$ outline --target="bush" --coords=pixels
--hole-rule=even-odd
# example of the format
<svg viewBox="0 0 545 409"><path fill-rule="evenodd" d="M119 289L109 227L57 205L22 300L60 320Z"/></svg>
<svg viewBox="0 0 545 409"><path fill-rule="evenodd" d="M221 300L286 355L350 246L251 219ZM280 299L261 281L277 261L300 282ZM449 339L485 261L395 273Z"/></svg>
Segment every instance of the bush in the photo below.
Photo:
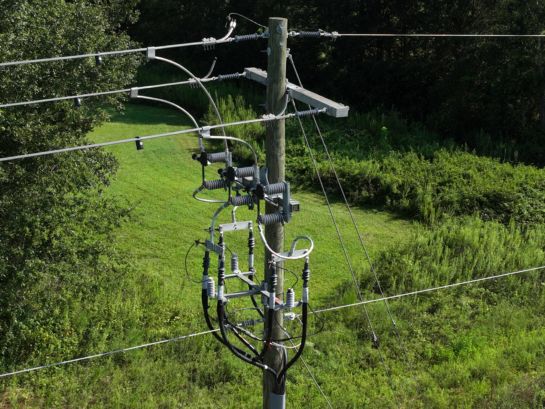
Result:
<svg viewBox="0 0 545 409"><path fill-rule="evenodd" d="M543 265L545 261L545 225L529 227L517 226L513 223L507 226L495 221L486 222L474 216L448 219L431 230L428 226L421 225L410 241L403 246L390 249L382 254L376 264L376 269L383 289L390 294L407 292L465 281ZM495 293L518 294L521 299L538 300L543 293L544 272L528 272L521 275L503 279L497 279L484 283L485 288L493 289ZM366 285L375 285L370 280Z"/></svg>
<svg viewBox="0 0 545 409"><path fill-rule="evenodd" d="M433 154L431 160L412 152L405 153L393 152L381 160L372 158L361 160L350 159L342 156L334 158L334 162L343 188L353 203L359 204L370 203L388 206L406 212L412 216L431 222L445 214L456 215L478 214L485 220L497 220L506 224L512 219L519 223L545 222L545 171L521 164L515 165L461 151L450 152L443 149ZM290 161L291 172L298 181L308 177L309 160L303 161L299 159ZM328 189L334 193L337 189L335 178L329 164L322 160L318 166ZM311 175L311 183L316 184L317 180L316 175ZM319 160L324 158L318 154Z"/></svg>

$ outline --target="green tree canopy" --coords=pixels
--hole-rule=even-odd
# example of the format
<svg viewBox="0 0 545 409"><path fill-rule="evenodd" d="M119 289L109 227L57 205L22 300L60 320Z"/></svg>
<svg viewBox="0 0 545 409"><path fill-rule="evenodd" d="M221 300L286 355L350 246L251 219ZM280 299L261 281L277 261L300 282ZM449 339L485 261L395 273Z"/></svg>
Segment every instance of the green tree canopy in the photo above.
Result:
<svg viewBox="0 0 545 409"><path fill-rule="evenodd" d="M113 156L100 150L89 150L0 163L0 340L0 366L23 361L34 351L49 353L62 341L62 334L70 330L66 311L74 300L92 300L105 282L119 276L122 271L112 243L112 231L128 215L129 209L115 200L102 198L101 192L115 173L117 164ZM136 21L135 0L39 0L0 0L0 62L45 58L130 48L135 46L123 28ZM105 56L103 64L97 66L93 58L0 67L0 99L3 103L24 101L124 88L132 82L141 57L137 55ZM79 109L70 101L7 108L0 112L0 157L87 144L86 134L108 117L99 105L106 103L120 104L119 96L85 99ZM91 337L82 337L79 343L92 342ZM88 322L82 326L92 327L94 323Z"/></svg>

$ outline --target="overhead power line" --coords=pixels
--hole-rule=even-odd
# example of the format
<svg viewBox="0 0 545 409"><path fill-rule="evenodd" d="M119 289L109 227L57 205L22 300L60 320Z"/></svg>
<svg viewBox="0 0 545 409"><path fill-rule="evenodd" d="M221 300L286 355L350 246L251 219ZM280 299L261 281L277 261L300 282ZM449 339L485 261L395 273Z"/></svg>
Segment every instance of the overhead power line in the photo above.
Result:
<svg viewBox="0 0 545 409"><path fill-rule="evenodd" d="M82 98L106 95L129 92L133 90L139 91L148 89L152 89L156 88L190 84L191 85L195 83L195 81L180 81L182 82L167 83L147 86L108 91L69 96L52 98L37 100L4 104L0 105L0 108L28 105L31 104L36 104L49 102L53 102L65 100L72 100L76 98ZM201 79L201 82L207 82L214 81L218 79L218 77L211 77L213 78Z"/></svg>
<svg viewBox="0 0 545 409"><path fill-rule="evenodd" d="M458 286L468 284L499 278L518 274L526 272L535 271L545 269L545 265L540 267L532 268L508 273L482 278L436 287L402 294L375 299L341 306L333 307L316 311L315 313L325 312L330 311L351 307L373 303L413 295L444 289Z"/></svg>
<svg viewBox="0 0 545 409"><path fill-rule="evenodd" d="M357 33L353 34L338 34L338 36L343 37L484 37L489 38L493 37L516 38L538 38L545 37L545 35L535 34L522 35L512 34L402 34L386 33L382 34L376 33L362 33L360 34Z"/></svg>
<svg viewBox="0 0 545 409"><path fill-rule="evenodd" d="M234 31L230 29L227 36L221 39L216 40L215 38L206 38L202 41L161 46L120 50L114 51L98 52L94 53L68 56L63 56L39 59L19 61L0 63L0 67L20 65L35 63L70 60L101 56L127 54L143 52L149 53L159 50L188 47L201 45L210 48L218 44L221 44L261 38L266 38L265 34L256 34L237 36L230 38L226 38Z"/></svg>
<svg viewBox="0 0 545 409"><path fill-rule="evenodd" d="M340 190L354 227L358 235L360 243L365 254L373 275L373 276L383 298L384 296L379 280L377 276L358 227L347 199L341 182L338 176L336 169L317 121L315 117L313 117L314 123L322 143L331 167ZM414 380L416 384L425 407L428 407L427 403L418 381L400 334L386 300L384 301L389 317L405 356L408 365ZM300 86L303 87L303 86L293 59L291 53L289 57ZM360 300L363 301L363 298L354 275L354 280Z"/></svg>
<svg viewBox="0 0 545 409"><path fill-rule="evenodd" d="M345 260L353 278L356 289L360 297L360 300L363 300L352 266L335 218L324 186L320 175L319 170L307 137L304 127L300 118L298 118L300 127L313 165L325 198L329 211L331 217L341 246L345 257ZM365 305L363 305L364 312L372 334L374 342L378 352L386 375L388 379L390 388L392 392L398 408L400 408L400 405L392 383L390 374L387 368L384 357L377 338L368 312ZM292 100L293 109L296 110L296 106L294 100Z"/></svg>
<svg viewBox="0 0 545 409"><path fill-rule="evenodd" d="M296 117L304 112L299 113L278 116L271 116L257 119L241 121L230 123L189 129L167 133L138 137L127 139L101 143L66 148L55 150L32 153L8 157L0 158L0 162L2 162L14 160L60 153L94 148L119 144L146 140L169 136L177 135L194 132L201 132L206 130L210 130L218 128L256 123L263 123ZM313 110L312 114L317 114L322 111L317 110Z"/></svg>
<svg viewBox="0 0 545 409"><path fill-rule="evenodd" d="M146 347L170 342L189 338L207 334L212 333L219 331L218 329L191 334L165 340L153 342L141 345L126 348L107 352L84 357L69 360L60 362L27 369L12 372L3 374L0 374L0 378L33 371L66 364L100 357L142 348Z"/></svg>

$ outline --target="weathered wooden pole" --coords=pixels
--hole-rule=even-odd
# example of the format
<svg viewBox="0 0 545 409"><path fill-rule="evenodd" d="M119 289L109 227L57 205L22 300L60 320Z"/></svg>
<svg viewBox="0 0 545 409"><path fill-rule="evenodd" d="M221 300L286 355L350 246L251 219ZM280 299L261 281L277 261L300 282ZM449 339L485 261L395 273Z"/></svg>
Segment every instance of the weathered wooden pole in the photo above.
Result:
<svg viewBox="0 0 545 409"><path fill-rule="evenodd" d="M276 115L281 112L285 102L286 84L287 19L273 17L269 19L269 31L270 35L268 43L268 79L267 96L268 112ZM269 183L278 183L285 180L285 120L279 120L272 123L266 130L266 165L268 169L268 175ZM265 237L271 249L278 253L283 252L284 240L284 228L281 223L265 226ZM268 372L263 370L263 409L277 409L277 404L270 405L270 393L276 391L276 379ZM264 364L274 369L277 373L281 372L284 352L282 348L271 346L271 350L267 352L264 358ZM284 339L283 329L283 316L282 311L278 311L275 315L272 339ZM278 280L276 290L277 298L284 300L284 270L277 267ZM268 283L271 272L269 264L271 253L265 250L265 278ZM279 211L267 203L266 208L267 215ZM279 262L278 267L284 267Z"/></svg>

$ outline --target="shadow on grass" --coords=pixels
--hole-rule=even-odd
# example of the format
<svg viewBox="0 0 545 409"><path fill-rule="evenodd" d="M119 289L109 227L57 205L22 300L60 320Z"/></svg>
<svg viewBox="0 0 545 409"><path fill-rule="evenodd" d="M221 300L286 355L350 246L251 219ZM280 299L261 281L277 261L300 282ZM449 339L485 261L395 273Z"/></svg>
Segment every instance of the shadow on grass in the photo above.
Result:
<svg viewBox="0 0 545 409"><path fill-rule="evenodd" d="M165 104L155 106L131 103L133 104L125 104L125 110L120 112L112 107L102 107L107 111L110 116L110 122L129 124L154 125L165 124L171 126L176 126L194 128L194 123L183 113Z"/></svg>

